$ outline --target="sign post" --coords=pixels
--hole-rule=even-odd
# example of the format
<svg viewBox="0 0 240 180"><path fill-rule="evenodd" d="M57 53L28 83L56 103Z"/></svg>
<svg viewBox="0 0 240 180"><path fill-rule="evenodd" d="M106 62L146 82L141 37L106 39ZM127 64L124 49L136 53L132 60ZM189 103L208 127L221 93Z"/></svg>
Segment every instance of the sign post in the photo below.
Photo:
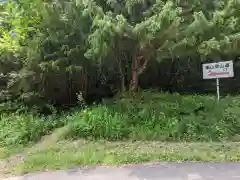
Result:
<svg viewBox="0 0 240 180"><path fill-rule="evenodd" d="M216 82L217 92L217 100L219 101L220 100L220 96L219 83L219 78L216 78Z"/></svg>
<svg viewBox="0 0 240 180"><path fill-rule="evenodd" d="M223 62L212 63L204 64L202 65L203 69L203 79L216 79L216 83L217 97L218 102L220 98L220 91L219 82L219 78L227 78L234 77L233 62L234 61L225 61Z"/></svg>

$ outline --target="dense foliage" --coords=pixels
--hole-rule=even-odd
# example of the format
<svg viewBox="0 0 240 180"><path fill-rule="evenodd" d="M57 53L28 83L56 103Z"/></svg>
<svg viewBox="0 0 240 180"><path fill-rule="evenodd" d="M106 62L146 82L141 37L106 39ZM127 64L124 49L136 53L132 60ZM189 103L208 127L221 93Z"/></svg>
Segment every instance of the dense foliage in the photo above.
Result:
<svg viewBox="0 0 240 180"><path fill-rule="evenodd" d="M239 113L237 113L239 107L238 98L233 98L229 97L222 100L220 104L217 104L214 96L184 96L177 94L160 94L152 92L144 92L135 95L135 100L133 100L128 97L122 97L121 100L114 103L103 106L96 107L80 112L73 114L67 135L67 137L78 138L82 137L87 138L92 138L112 140L120 140L124 139L139 140L151 140L174 141L210 141L233 140L236 138L240 131Z"/></svg>
<svg viewBox="0 0 240 180"><path fill-rule="evenodd" d="M148 90L148 92L140 92L136 94L134 100L130 97L126 95L122 96L120 100L109 102L103 105L89 108L82 111L77 110L62 116L59 118L53 116L47 117L38 117L28 114L5 116L0 116L0 124L1 128L0 135L0 148L9 146L24 145L40 140L43 135L47 135L51 133L53 129L64 126L60 131L61 133L59 138L76 139L82 138L91 139L120 140L150 140L173 141L239 141L240 123L240 115L239 111L240 105L239 97L227 97L221 100L218 105L214 96L184 96L177 94L156 93Z"/></svg>
<svg viewBox="0 0 240 180"><path fill-rule="evenodd" d="M17 0L1 3L0 16L1 27L0 32L0 101L9 105L9 100L39 109L51 109L51 105L63 107L75 104L83 98L90 103L105 96L112 97L113 93L126 90L135 91L140 87L147 88L154 86L163 89L168 89L182 90L190 85L195 92L204 91L200 82L201 78L201 62L208 60L216 61L233 59L237 62L238 58L240 23L239 14L240 4L239 0L228 0L206 1L193 0L189 1L173 0L158 0L154 1L144 0L128 0L124 1L112 0L70 0L66 1L56 0ZM239 87L232 86L235 92ZM198 84L197 88L193 83Z"/></svg>

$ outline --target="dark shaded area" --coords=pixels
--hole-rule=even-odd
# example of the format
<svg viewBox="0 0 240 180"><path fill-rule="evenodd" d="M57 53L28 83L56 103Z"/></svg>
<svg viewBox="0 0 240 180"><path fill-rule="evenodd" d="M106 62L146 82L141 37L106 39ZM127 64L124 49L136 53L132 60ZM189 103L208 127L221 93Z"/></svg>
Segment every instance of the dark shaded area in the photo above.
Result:
<svg viewBox="0 0 240 180"><path fill-rule="evenodd" d="M95 88L91 89L89 93L88 91L84 98L85 103L89 105L94 103L98 104L102 102L104 98L113 98L115 93L111 90L110 85L104 84L98 84Z"/></svg>
<svg viewBox="0 0 240 180"><path fill-rule="evenodd" d="M59 61L62 63L59 70L50 69L42 77L40 69L36 69L34 73L30 72L21 77L16 77L14 80L14 86L9 86L8 78L8 71L19 68L18 64L11 65L11 70L5 69L0 77L0 81L1 95L0 100L4 103L10 99L21 103L31 108L36 106L39 111L44 114L50 114L54 108L61 111L78 106L79 104L78 94L82 93L84 102L88 105L102 103L103 99L108 98L113 98L115 94L121 90L121 75L119 71L119 64L111 59L115 57L108 57L101 65L92 63L85 59L77 65L83 68L79 70L74 70L69 73L65 69L68 64L64 61ZM139 87L142 89L155 89L160 92L163 91L172 93L191 94L216 94L216 80L202 80L202 62L199 57L186 58L188 57L180 59L165 59L160 62L154 60L150 61L146 70L140 77ZM240 62L237 56L234 58L224 57L218 61L234 60L234 78L220 79L220 93L221 97L231 94L234 95L239 94L240 88ZM126 90L128 90L128 86L130 82L131 66L131 60L124 59L124 73ZM5 56L0 57L6 62L11 62L10 60L14 58L12 55ZM189 113L197 113L203 111L202 107L199 107L200 109L193 112L186 112ZM213 62L215 61L210 59L206 62ZM18 106L14 105L13 112ZM9 63L6 67L10 67ZM88 63L87 65L83 63Z"/></svg>
<svg viewBox="0 0 240 180"><path fill-rule="evenodd" d="M198 60L194 59L175 59L173 60L168 60L158 63L160 62L153 61L149 66L146 72L141 76L140 83L141 88L145 89L152 88L157 89L160 91L166 91L171 93L192 94L216 94L216 79L208 80L203 80L202 75L202 62ZM234 63L234 78L226 78L220 79L220 92L221 96L225 96L229 94L235 95L240 93L240 63L237 57L233 59ZM232 59L223 59L220 61L226 61ZM212 60L208 62L216 62Z"/></svg>

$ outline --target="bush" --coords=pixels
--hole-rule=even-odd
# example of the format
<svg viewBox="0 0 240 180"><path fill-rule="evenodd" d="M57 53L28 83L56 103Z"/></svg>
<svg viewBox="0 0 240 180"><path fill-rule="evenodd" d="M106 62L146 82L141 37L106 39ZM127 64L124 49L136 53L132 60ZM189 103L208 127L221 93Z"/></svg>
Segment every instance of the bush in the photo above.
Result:
<svg viewBox="0 0 240 180"><path fill-rule="evenodd" d="M64 124L64 122L53 117L54 116L44 117L38 117L33 115L21 114L23 115L17 114L2 114L0 117L0 146L9 146L18 144L22 144L24 145L29 143L30 142L36 141L40 139L43 135L49 134L51 130Z"/></svg>
<svg viewBox="0 0 240 180"><path fill-rule="evenodd" d="M128 124L122 119L126 119L126 117L123 117L124 115L116 112L106 106L100 106L89 109L83 110L83 112L76 113L73 117L73 121L69 126L69 130L68 137L76 138L80 137L89 138L102 138L110 140L119 140L124 138L128 138L129 133L129 129L127 128Z"/></svg>
<svg viewBox="0 0 240 180"><path fill-rule="evenodd" d="M66 136L73 138L77 138L81 137L88 138L101 138L111 140L131 139L134 140L149 140L186 141L218 141L228 139L240 134L240 115L239 111L240 105L240 97L227 97L221 100L218 104L213 96L202 96L196 95L188 96L184 96L177 94L173 94L146 92L135 94L134 99L124 96L119 100L109 105L106 105L90 108L84 111L75 113L72 117L73 122L69 124L69 130Z"/></svg>
<svg viewBox="0 0 240 180"><path fill-rule="evenodd" d="M114 140L150 140L173 141L219 141L236 139L240 133L240 97L225 97L218 104L213 96L201 96L197 95L185 96L177 94L157 93L148 91L135 94L134 96L123 96L116 101L103 105L93 106L83 110L79 109L73 111L59 117L52 115L53 116L42 117L31 114L1 114L0 119L0 146L8 146L21 144L25 145L31 142L39 141L41 137L50 133L55 128L63 126L67 124L67 132L62 135L68 138L84 138Z"/></svg>

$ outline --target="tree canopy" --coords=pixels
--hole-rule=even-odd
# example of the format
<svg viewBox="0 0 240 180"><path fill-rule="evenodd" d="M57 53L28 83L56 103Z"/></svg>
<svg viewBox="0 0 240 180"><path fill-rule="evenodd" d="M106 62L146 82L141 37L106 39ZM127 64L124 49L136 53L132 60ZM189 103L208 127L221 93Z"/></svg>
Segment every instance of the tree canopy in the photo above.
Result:
<svg viewBox="0 0 240 180"><path fill-rule="evenodd" d="M0 14L0 91L0 101L5 102L11 100L19 101L29 105L49 104L63 106L77 102L77 94L82 93L84 97L93 92L102 84L110 84L113 89L134 91L138 89L140 80L154 63L159 66L163 66L162 71L171 69L175 58L184 64L183 69L188 69L189 59L195 58L194 64L198 64L209 58L216 59L222 56L238 57L240 34L240 0L232 0L202 1L196 0L187 1L175 0L128 0L124 1L116 0L70 0L66 1L58 0L17 0L1 3ZM172 62L165 68L167 62Z"/></svg>

